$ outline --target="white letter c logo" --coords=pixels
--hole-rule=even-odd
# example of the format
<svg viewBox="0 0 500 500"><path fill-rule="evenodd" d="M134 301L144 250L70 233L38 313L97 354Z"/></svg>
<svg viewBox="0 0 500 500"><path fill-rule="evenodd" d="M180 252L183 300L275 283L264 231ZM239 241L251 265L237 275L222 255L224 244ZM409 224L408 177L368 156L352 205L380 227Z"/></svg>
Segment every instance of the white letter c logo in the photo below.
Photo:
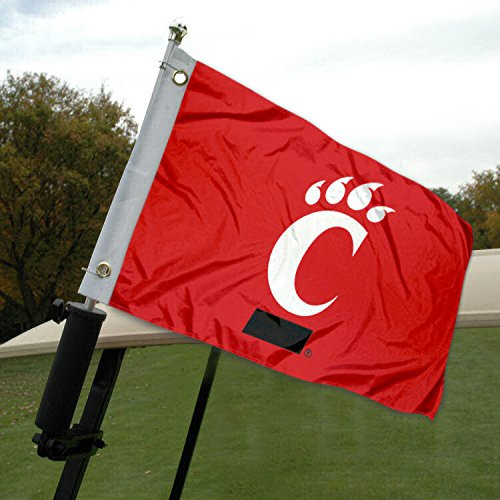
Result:
<svg viewBox="0 0 500 500"><path fill-rule="evenodd" d="M337 296L325 303L317 305L312 305L305 302L298 296L295 286L296 273L304 255L317 238L327 230L338 227L347 231L352 239L353 245L352 255L354 256L367 235L365 228L350 216L339 212L327 210L311 213L301 218L287 228L277 241L271 253L268 266L268 280L271 291L276 301L287 311L298 316L311 316L319 313L328 307L336 300Z"/></svg>

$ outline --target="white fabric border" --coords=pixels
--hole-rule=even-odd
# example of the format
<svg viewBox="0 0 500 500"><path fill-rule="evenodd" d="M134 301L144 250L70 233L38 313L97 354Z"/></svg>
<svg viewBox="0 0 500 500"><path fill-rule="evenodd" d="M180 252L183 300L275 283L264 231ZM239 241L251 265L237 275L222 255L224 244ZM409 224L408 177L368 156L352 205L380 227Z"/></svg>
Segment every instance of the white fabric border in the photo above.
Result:
<svg viewBox="0 0 500 500"><path fill-rule="evenodd" d="M154 179L176 119L187 85L178 86L171 80L175 69L184 70L190 77L197 62L172 42L169 42L163 61L169 61L169 66L160 70L139 135L123 174L109 210L78 293L103 303L108 304L117 281L130 240ZM110 277L101 278L94 274L100 261L110 263L111 271Z"/></svg>

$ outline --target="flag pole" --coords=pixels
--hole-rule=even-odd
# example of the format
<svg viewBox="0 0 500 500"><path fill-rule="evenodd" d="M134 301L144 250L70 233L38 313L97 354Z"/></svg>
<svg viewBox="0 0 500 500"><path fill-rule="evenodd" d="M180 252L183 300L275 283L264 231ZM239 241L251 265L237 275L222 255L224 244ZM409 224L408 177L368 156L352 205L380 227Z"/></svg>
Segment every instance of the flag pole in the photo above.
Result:
<svg viewBox="0 0 500 500"><path fill-rule="evenodd" d="M70 427L95 348L106 313L96 307L97 301L84 292L86 298L84 303L65 303L59 298L51 305L51 318L58 323L66 321L34 423L43 431L34 435L32 441L37 444L38 455L56 461L66 461L54 498L60 500L66 500L76 498L90 458L100 448L105 446L100 428L108 406L126 349L109 349L103 351L97 370L80 422ZM153 96L161 82L161 75L168 67L171 53L174 47L180 44L187 31L186 27L179 23L173 23L170 27L167 49L160 66L160 73L153 91ZM94 274L100 278L109 276L111 269L107 262L100 262L95 273L85 269L89 273ZM182 86L187 75L183 70L176 70L173 75L174 83ZM106 266L106 273L99 267Z"/></svg>
<svg viewBox="0 0 500 500"><path fill-rule="evenodd" d="M42 434L37 434L33 438L38 446L38 455L51 457L57 448L56 437L67 436L94 350L101 327L106 317L106 312L95 308L96 301L91 298L87 298L84 304L70 302L66 304L60 299L56 300L51 308L51 318L58 323L66 319L62 335L59 343L35 420L36 425L42 430Z"/></svg>

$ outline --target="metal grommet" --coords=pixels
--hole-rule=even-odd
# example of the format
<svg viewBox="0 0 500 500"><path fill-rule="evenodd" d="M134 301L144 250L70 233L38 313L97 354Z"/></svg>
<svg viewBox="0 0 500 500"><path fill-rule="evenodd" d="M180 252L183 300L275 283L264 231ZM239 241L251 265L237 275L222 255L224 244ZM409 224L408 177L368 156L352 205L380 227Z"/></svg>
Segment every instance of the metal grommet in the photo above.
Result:
<svg viewBox="0 0 500 500"><path fill-rule="evenodd" d="M188 80L188 74L183 70L177 70L173 73L172 77L172 81L178 86L182 86L186 84Z"/></svg>
<svg viewBox="0 0 500 500"><path fill-rule="evenodd" d="M100 278L104 278L110 276L111 272L111 267L109 263L105 262L101 262L97 265L96 269L96 273Z"/></svg>

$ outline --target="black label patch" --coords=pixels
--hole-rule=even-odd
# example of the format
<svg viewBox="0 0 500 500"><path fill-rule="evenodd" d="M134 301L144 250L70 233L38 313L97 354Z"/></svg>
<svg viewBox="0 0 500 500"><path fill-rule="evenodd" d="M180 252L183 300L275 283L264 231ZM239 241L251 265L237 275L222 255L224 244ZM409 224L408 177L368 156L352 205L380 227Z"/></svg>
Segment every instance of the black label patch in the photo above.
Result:
<svg viewBox="0 0 500 500"><path fill-rule="evenodd" d="M313 331L306 328L267 312L256 309L244 328L243 332L252 336L296 353L300 353Z"/></svg>

